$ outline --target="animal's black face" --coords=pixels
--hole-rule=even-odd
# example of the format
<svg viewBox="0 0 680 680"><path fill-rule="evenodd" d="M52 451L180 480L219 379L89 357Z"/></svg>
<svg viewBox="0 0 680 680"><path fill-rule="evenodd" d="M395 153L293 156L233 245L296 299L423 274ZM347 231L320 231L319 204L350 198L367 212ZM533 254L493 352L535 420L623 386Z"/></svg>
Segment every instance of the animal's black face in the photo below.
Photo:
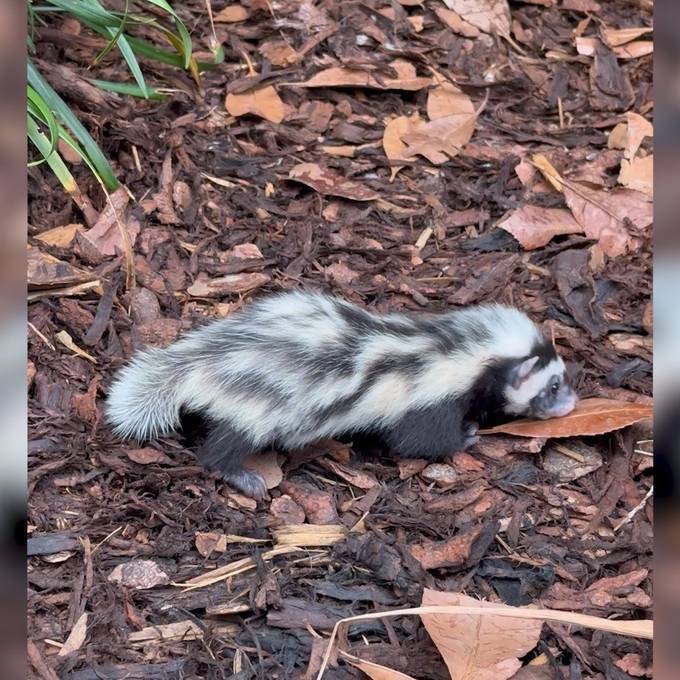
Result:
<svg viewBox="0 0 680 680"><path fill-rule="evenodd" d="M565 416L573 410L577 402L577 397L568 379L562 359L555 355L553 359L541 366L538 356L532 356L520 362L511 370L509 383L504 392L506 400L505 413L526 416L543 419Z"/></svg>
<svg viewBox="0 0 680 680"><path fill-rule="evenodd" d="M531 399L529 406L530 415L536 418L543 419L564 416L571 412L575 407L577 400L576 394L570 384L566 374L562 373L551 376L547 384L536 396Z"/></svg>

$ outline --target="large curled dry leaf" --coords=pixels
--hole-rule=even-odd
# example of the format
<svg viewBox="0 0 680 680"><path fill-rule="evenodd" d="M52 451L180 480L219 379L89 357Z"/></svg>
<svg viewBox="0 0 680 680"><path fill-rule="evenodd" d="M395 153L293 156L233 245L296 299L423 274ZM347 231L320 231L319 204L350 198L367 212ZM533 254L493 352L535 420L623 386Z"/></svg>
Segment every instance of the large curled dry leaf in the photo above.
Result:
<svg viewBox="0 0 680 680"><path fill-rule="evenodd" d="M637 157L629 161L626 159L621 160L621 167L618 179L619 183L628 188L643 193L651 199L653 196L653 154L643 158Z"/></svg>
<svg viewBox="0 0 680 680"><path fill-rule="evenodd" d="M512 677L522 665L518 657L522 657L534 648L538 642L543 622L539 620L467 614L454 615L448 614L421 614L421 618L426 629L446 663L452 680L505 680ZM499 605L483 602L459 593L440 592L424 588L422 605L461 605L489 607L498 607Z"/></svg>
<svg viewBox="0 0 680 680"><path fill-rule="evenodd" d="M502 433L525 437L556 438L599 435L623 428L638 422L652 417L653 410L651 405L600 398L583 399L569 415L559 418L544 420L522 419L481 431L482 434Z"/></svg>
<svg viewBox="0 0 680 680"><path fill-rule="evenodd" d="M548 244L553 237L559 235L581 233L583 230L569 210L557 208L548 208L532 205L524 205L514 211L498 224L499 227L513 235L524 249L529 250L542 247Z"/></svg>
<svg viewBox="0 0 680 680"><path fill-rule="evenodd" d="M236 117L252 114L276 124L281 123L284 117L284 105L273 86L268 85L239 93L228 93L225 102L225 107L229 114Z"/></svg>
<svg viewBox="0 0 680 680"><path fill-rule="evenodd" d="M604 28L602 33L605 43L612 48L620 46L635 40L643 35L644 35L653 31L653 27L631 27L629 28L616 29L610 28Z"/></svg>
<svg viewBox="0 0 680 680"><path fill-rule="evenodd" d="M609 191L594 189L583 183L564 179L544 155L538 154L533 157L532 161L554 188L564 194L566 203L587 237L598 240L603 252L612 257L624 254L635 246L636 242L626 225L626 219L640 230L646 229L653 222L653 205L646 194L629 189L621 189Z"/></svg>
<svg viewBox="0 0 680 680"><path fill-rule="evenodd" d="M498 33L506 35L510 34L511 16L507 0L443 0L448 9L454 11L465 21L486 33Z"/></svg>
<svg viewBox="0 0 680 680"><path fill-rule="evenodd" d="M293 167L289 173L289 179L305 184L321 194L336 196L352 200L361 201L375 200L379 197L377 193L356 181L348 180L329 168L323 167L315 163L302 163Z"/></svg>
<svg viewBox="0 0 680 680"><path fill-rule="evenodd" d="M634 112L627 112L626 117L626 121L617 124L608 137L608 148L619 148L624 150L624 157L627 159L633 159L644 138L653 136L653 127L652 123L642 116Z"/></svg>
<svg viewBox="0 0 680 680"><path fill-rule="evenodd" d="M414 91L422 89L432 84L432 77L421 77L416 75L416 69L411 62L401 59L396 59L390 63L390 67L397 73L397 77L390 77L379 72L374 73L364 70L355 69L341 66L325 69L316 74L309 80L295 85L302 87L362 87L383 90L399 90Z"/></svg>

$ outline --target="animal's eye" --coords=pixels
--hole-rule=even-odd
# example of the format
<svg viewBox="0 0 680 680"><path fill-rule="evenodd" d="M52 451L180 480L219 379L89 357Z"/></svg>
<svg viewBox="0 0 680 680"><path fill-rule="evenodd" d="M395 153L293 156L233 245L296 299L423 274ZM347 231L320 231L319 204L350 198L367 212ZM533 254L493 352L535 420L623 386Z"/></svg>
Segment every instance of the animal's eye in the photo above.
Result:
<svg viewBox="0 0 680 680"><path fill-rule="evenodd" d="M552 394L556 394L559 391L560 385L558 381L556 381L551 384L550 389L552 393Z"/></svg>

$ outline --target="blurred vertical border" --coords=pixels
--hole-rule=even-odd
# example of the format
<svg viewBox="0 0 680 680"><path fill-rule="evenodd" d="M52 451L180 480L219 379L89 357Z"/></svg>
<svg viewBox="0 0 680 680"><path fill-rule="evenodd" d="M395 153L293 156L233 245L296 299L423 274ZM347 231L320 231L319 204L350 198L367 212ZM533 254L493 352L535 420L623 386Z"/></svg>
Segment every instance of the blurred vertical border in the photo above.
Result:
<svg viewBox="0 0 680 680"><path fill-rule="evenodd" d="M0 516L2 523L2 548L0 552L0 596L4 613L0 619L0 657L3 663L2 676L12 680L26 677L26 576L25 556L27 439L26 390L26 268L25 264L27 215L26 188L25 80L26 76L26 3L18 0L0 0L0 190L1 228L0 255L0 429L4 437L0 451Z"/></svg>
<svg viewBox="0 0 680 680"><path fill-rule="evenodd" d="M655 678L677 678L680 665L680 191L680 48L680 3L676 0L656 0L654 7L654 92L655 163L654 304L655 487L655 659Z"/></svg>

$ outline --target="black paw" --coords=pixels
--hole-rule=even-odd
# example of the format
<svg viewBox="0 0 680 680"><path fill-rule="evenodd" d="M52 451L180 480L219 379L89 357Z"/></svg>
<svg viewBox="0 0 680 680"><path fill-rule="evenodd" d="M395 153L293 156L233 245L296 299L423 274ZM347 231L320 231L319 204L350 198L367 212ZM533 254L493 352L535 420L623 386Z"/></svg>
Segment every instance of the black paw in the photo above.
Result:
<svg viewBox="0 0 680 680"><path fill-rule="evenodd" d="M224 480L230 485L243 494L255 500L262 500L267 497L267 487L264 479L259 473L252 470L243 469L236 472L229 473L223 475Z"/></svg>
<svg viewBox="0 0 680 680"><path fill-rule="evenodd" d="M479 441L479 436L477 435L479 428L478 424L473 422L465 424L464 433L463 448L466 449L475 444Z"/></svg>

